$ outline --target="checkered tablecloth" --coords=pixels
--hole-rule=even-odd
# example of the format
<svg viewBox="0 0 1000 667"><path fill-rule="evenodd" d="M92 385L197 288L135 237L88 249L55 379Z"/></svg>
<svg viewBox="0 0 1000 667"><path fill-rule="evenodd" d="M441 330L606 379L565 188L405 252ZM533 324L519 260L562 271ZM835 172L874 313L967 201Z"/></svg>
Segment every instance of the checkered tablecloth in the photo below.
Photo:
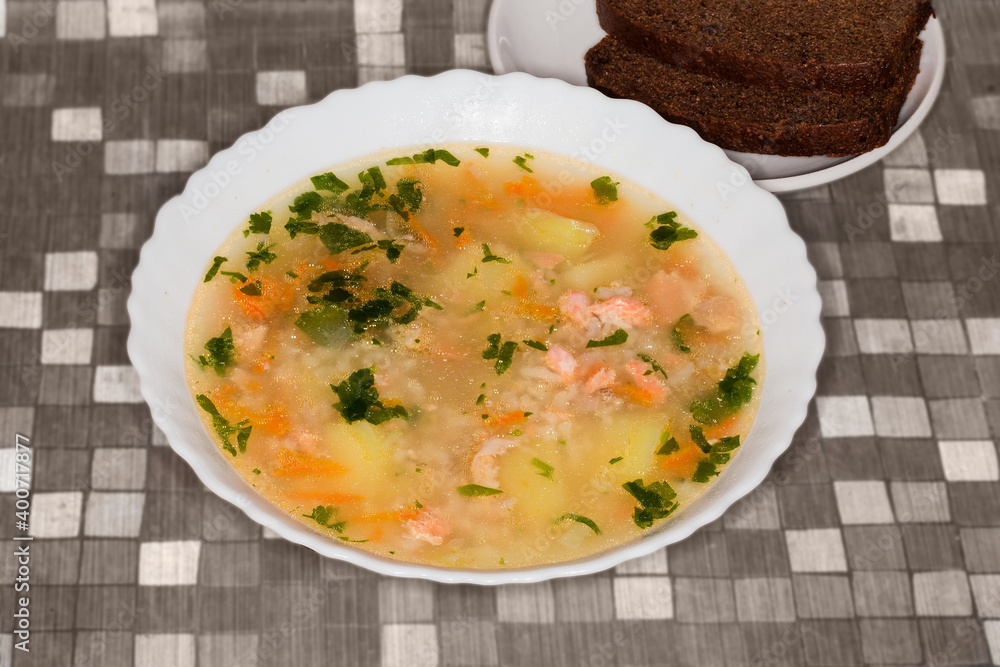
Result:
<svg viewBox="0 0 1000 667"><path fill-rule="evenodd" d="M783 198L794 229L805 238L820 278L828 343L810 416L765 484L721 519L684 542L599 575L517 587L477 588L380 577L275 538L203 488L152 423L126 353L128 280L158 209L210 155L287 106L318 100L334 89L410 73L429 74L457 66L488 70L484 49L487 0L0 0L0 538L0 666L219 667L254 665L498 665L537 666L1000 664L1000 488L996 439L1000 422L1000 1L937 0L950 54L945 90L922 130L886 161L838 183ZM29 435L34 452L30 536L30 654L15 649L16 549L15 432Z"/></svg>

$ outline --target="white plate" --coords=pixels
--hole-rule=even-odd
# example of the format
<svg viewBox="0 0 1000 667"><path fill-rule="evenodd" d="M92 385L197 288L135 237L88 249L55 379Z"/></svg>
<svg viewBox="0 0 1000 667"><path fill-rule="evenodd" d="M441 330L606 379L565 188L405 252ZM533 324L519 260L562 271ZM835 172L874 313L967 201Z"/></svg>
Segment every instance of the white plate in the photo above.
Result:
<svg viewBox="0 0 1000 667"><path fill-rule="evenodd" d="M606 35L598 23L595 0L494 0L489 19L487 40L490 60L496 74L520 71L543 77L559 78L576 85L587 86L584 58L586 51ZM876 162L899 146L920 124L929 112L940 91L945 71L945 44L939 20L932 17L920 36L924 41L919 74L903 107L894 133L886 145L864 154L851 157L784 157L726 151L731 159L747 168L758 185L772 192L786 192L822 185L848 176Z"/></svg>
<svg viewBox="0 0 1000 667"><path fill-rule="evenodd" d="M780 201L751 182L746 171L688 128L666 123L646 106L627 100L612 100L591 89L522 74L497 77L457 69L431 78L410 76L335 92L317 104L286 110L261 130L246 135L191 176L183 193L166 203L158 213L152 238L143 247L127 305L132 324L127 348L155 422L207 487L283 537L330 557L345 560L384 574L480 584L527 582L600 571L682 539L714 519L761 482L804 419L824 345L815 272L806 259L805 243L790 230ZM203 426L185 378L184 331L189 304L217 247L274 195L340 163L392 149L407 154L436 143L507 144L585 159L666 199L720 245L746 284L762 321L765 372L758 415L745 443L714 484L656 529L631 542L585 559L540 567L491 571L437 568L386 559L318 534L259 495L237 472ZM665 156L685 154L683 168Z"/></svg>

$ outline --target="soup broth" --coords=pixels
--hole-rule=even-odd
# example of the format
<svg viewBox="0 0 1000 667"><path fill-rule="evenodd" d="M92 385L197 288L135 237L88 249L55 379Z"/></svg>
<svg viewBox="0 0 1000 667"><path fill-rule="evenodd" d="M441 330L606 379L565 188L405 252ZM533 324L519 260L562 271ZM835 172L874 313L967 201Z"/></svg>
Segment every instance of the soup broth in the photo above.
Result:
<svg viewBox="0 0 1000 667"><path fill-rule="evenodd" d="M374 157L337 167L264 204L219 249L195 295L187 323L188 381L207 428L225 456L258 492L316 532L386 557L438 566L488 569L532 566L589 556L655 529L716 479L751 427L759 391L761 339L756 314L745 288L721 251L670 205L614 175L566 158L504 147L456 146Z"/></svg>

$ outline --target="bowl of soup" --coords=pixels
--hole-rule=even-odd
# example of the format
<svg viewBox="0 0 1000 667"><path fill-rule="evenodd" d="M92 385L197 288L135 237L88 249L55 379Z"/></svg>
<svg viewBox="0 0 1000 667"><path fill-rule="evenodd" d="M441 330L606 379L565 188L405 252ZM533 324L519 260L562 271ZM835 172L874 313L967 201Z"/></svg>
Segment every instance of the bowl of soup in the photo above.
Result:
<svg viewBox="0 0 1000 667"><path fill-rule="evenodd" d="M409 77L336 92L317 104L288 110L213 158L160 212L133 279L129 352L156 423L208 487L287 540L385 574L484 584L526 582L598 571L686 538L760 483L804 419L823 347L815 274L777 199L757 187L722 151L639 105L552 80L455 71L429 78Z"/></svg>

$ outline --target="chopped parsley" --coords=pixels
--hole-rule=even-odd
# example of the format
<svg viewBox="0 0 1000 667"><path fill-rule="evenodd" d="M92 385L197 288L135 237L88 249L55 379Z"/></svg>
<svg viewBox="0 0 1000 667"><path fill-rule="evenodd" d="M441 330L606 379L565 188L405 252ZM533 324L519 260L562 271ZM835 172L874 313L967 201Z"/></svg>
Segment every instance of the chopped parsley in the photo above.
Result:
<svg viewBox="0 0 1000 667"><path fill-rule="evenodd" d="M690 314L686 314L681 316L670 332L670 338L673 344L682 352L689 353L691 349L689 345L685 342L685 336L684 331L692 321Z"/></svg>
<svg viewBox="0 0 1000 667"><path fill-rule="evenodd" d="M695 425L690 425L689 430L690 436L693 442L705 453L710 453L712 448L704 435L702 427Z"/></svg>
<svg viewBox="0 0 1000 667"><path fill-rule="evenodd" d="M373 240L369 234L338 222L324 224L319 230L319 238L330 254L334 255L358 247L372 244Z"/></svg>
<svg viewBox="0 0 1000 667"><path fill-rule="evenodd" d="M285 228L289 235L293 240L298 234L318 234L320 227L318 223L308 220L302 220L293 218L286 223Z"/></svg>
<svg viewBox="0 0 1000 667"><path fill-rule="evenodd" d="M601 530L595 522L587 517L577 514L571 513L567 513L557 518L556 523L560 523L565 520L571 520L589 527L597 535L601 535Z"/></svg>
<svg viewBox="0 0 1000 667"><path fill-rule="evenodd" d="M330 385L339 400L333 407L342 415L349 424L363 420L375 426L394 418L409 419L407 411L400 405L389 407L385 406L380 399L378 391L375 387L374 375L370 369L362 368L352 373L347 379L336 385Z"/></svg>
<svg viewBox="0 0 1000 667"><path fill-rule="evenodd" d="M332 305L324 305L320 307L304 311L296 320L295 325L319 345L327 347L347 342L349 335L347 316L343 310Z"/></svg>
<svg viewBox="0 0 1000 667"><path fill-rule="evenodd" d="M638 527L643 529L651 527L655 521L665 518L678 508L678 504L672 500L676 497L676 493L666 481L655 482L645 486L640 478L622 485L624 489L639 502L633 513L633 521Z"/></svg>
<svg viewBox="0 0 1000 667"><path fill-rule="evenodd" d="M386 162L386 165L390 166L416 164L433 164L439 160L452 167L456 167L461 163L456 157L447 150L437 149L427 149L425 152L415 154L411 157L406 156L391 159Z"/></svg>
<svg viewBox="0 0 1000 667"><path fill-rule="evenodd" d="M553 480L554 467L537 458L533 458L530 463L539 470L537 474L550 480Z"/></svg>
<svg viewBox="0 0 1000 667"><path fill-rule="evenodd" d="M483 486L475 484L469 484L456 488L459 494L466 497L485 497L499 494L503 492L498 489Z"/></svg>
<svg viewBox="0 0 1000 667"><path fill-rule="evenodd" d="M669 431L665 431L661 434L660 441L660 447L656 450L656 455L669 455L679 451L680 447L676 439L670 435Z"/></svg>
<svg viewBox="0 0 1000 667"><path fill-rule="evenodd" d="M463 227L454 227L453 230L453 234L455 238L456 238L460 237L465 230L465 228Z"/></svg>
<svg viewBox="0 0 1000 667"><path fill-rule="evenodd" d="M712 395L691 404L690 409L693 418L699 423L709 425L715 425L736 412L751 400L756 382L750 375L759 362L759 355L744 354L736 366L728 369L724 377L718 384L717 391Z"/></svg>
<svg viewBox="0 0 1000 667"><path fill-rule="evenodd" d="M318 190L323 190L332 192L335 197L339 196L350 189L350 186L331 172L327 172L313 177L310 179L314 187Z"/></svg>
<svg viewBox="0 0 1000 667"><path fill-rule="evenodd" d="M223 263L227 262L228 258L221 256L217 256L213 258L213 263L206 274L203 282L209 282L216 276Z"/></svg>
<svg viewBox="0 0 1000 667"><path fill-rule="evenodd" d="M602 176L591 182L591 186L594 192L595 197L598 203L604 205L618 200L618 195L617 188L618 182L613 182L610 176Z"/></svg>
<svg viewBox="0 0 1000 667"><path fill-rule="evenodd" d="M249 421L245 419L235 424L231 424L228 420L221 416L213 402L204 394L196 395L196 400L200 407L212 417L213 428L222 441L223 448L234 457L239 453L245 452L247 443L252 431ZM236 435L237 443L236 447L228 440L232 435Z"/></svg>
<svg viewBox="0 0 1000 667"><path fill-rule="evenodd" d="M387 259L394 265L400 256L402 251L406 246L393 239L382 239L368 246L358 248L353 251L352 254L378 249L383 250Z"/></svg>
<svg viewBox="0 0 1000 667"><path fill-rule="evenodd" d="M297 279L299 277L298 274L293 271L289 270L290 271L286 271L286 275L291 278L293 279Z"/></svg>
<svg viewBox="0 0 1000 667"><path fill-rule="evenodd" d="M512 363L514 353L518 347L517 343L512 341L508 341L501 343L501 334L496 333L488 336L487 339L488 344L482 353L482 358L488 360L495 360L494 369L498 375L501 375L509 369Z"/></svg>
<svg viewBox="0 0 1000 667"><path fill-rule="evenodd" d="M423 507L422 502L421 504L419 500L416 500L415 503L415 509L422 509Z"/></svg>
<svg viewBox="0 0 1000 667"><path fill-rule="evenodd" d="M218 337L211 338L204 346L209 354L199 356L197 361L203 369L211 366L220 377L224 375L227 368L235 362L235 349L231 327L227 327Z"/></svg>
<svg viewBox="0 0 1000 667"><path fill-rule="evenodd" d="M540 341L534 340L523 340L522 342L528 347L541 351L548 351L549 347Z"/></svg>
<svg viewBox="0 0 1000 667"><path fill-rule="evenodd" d="M401 178L396 185L397 193L388 197L387 201L390 207L405 220L409 219L410 213L416 212L419 208L423 199L423 194L420 188L416 187L421 183L415 179L409 178Z"/></svg>
<svg viewBox="0 0 1000 667"><path fill-rule="evenodd" d="M363 189L367 188L372 190L376 193L381 193L386 189L387 184L379 166L375 166L359 173L358 178L362 185Z"/></svg>
<svg viewBox="0 0 1000 667"><path fill-rule="evenodd" d="M638 353L638 358L651 365L651 369L644 372L643 375L647 376L657 372L661 373L666 381L668 378L664 368L654 359L649 355Z"/></svg>
<svg viewBox="0 0 1000 667"><path fill-rule="evenodd" d="M698 463L697 468L691 480L698 483L705 483L709 482L711 477L719 475L719 472L715 464L708 460L703 460Z"/></svg>
<svg viewBox="0 0 1000 667"><path fill-rule="evenodd" d="M338 513L338 509L332 505L323 506L321 505L315 507L310 514L302 514L303 517L316 521L319 525L332 529L338 533L342 533L346 525L346 521L341 521L330 523Z"/></svg>
<svg viewBox="0 0 1000 667"><path fill-rule="evenodd" d="M272 216L270 210L258 213L250 214L248 230L244 230L244 237L248 237L250 233L259 234L269 234L272 222Z"/></svg>
<svg viewBox="0 0 1000 667"><path fill-rule="evenodd" d="M486 398L485 394L480 394L477 398L475 404L478 406L483 404Z"/></svg>
<svg viewBox="0 0 1000 667"><path fill-rule="evenodd" d="M235 284L248 282L248 277L239 272L221 271L220 272L221 275L229 277L230 281Z"/></svg>
<svg viewBox="0 0 1000 667"><path fill-rule="evenodd" d="M308 191L297 196L293 202L289 207L289 210L294 213L300 218L306 220L310 219L314 211L319 211L323 204L323 198L317 191Z"/></svg>
<svg viewBox="0 0 1000 667"><path fill-rule="evenodd" d="M624 344L628 339L628 333L623 329L619 328L613 333L601 340L589 340L585 348L597 348Z"/></svg>
<svg viewBox="0 0 1000 667"><path fill-rule="evenodd" d="M270 250L274 244L266 244L263 242L258 242L257 248L246 253L248 258L246 262L246 268L250 271L254 271L258 269L262 263L269 264L277 258L277 255Z"/></svg>
<svg viewBox="0 0 1000 667"><path fill-rule="evenodd" d="M510 264L510 260L504 258L493 254L489 247L489 245L484 243L482 246L484 256L481 261L483 263L495 262L505 264Z"/></svg>
<svg viewBox="0 0 1000 667"><path fill-rule="evenodd" d="M480 147L473 149L485 158L489 158L490 149L487 147Z"/></svg>
<svg viewBox="0 0 1000 667"><path fill-rule="evenodd" d="M613 458L609 460L609 465L613 465L623 460L624 458L625 457L619 456Z"/></svg>
<svg viewBox="0 0 1000 667"><path fill-rule="evenodd" d="M261 470L259 468L255 468L251 471L256 475L260 475L261 474Z"/></svg>
<svg viewBox="0 0 1000 667"><path fill-rule="evenodd" d="M484 310L486 305L486 301L484 300L479 302L474 306L472 312L480 312Z"/></svg>
<svg viewBox="0 0 1000 667"><path fill-rule="evenodd" d="M513 163L522 169L530 173L534 173L532 169L527 165L527 160L532 159L533 161L534 156L528 153L524 153L523 155L519 155L513 158Z"/></svg>
<svg viewBox="0 0 1000 667"><path fill-rule="evenodd" d="M240 288L240 292L248 296L262 296L262 284L260 280L257 280L244 286Z"/></svg>
<svg viewBox="0 0 1000 667"><path fill-rule="evenodd" d="M660 250L668 250L674 243L697 237L697 232L689 228L684 227L676 220L677 214L674 210L653 217L646 225L654 230L649 234L651 246Z"/></svg>

